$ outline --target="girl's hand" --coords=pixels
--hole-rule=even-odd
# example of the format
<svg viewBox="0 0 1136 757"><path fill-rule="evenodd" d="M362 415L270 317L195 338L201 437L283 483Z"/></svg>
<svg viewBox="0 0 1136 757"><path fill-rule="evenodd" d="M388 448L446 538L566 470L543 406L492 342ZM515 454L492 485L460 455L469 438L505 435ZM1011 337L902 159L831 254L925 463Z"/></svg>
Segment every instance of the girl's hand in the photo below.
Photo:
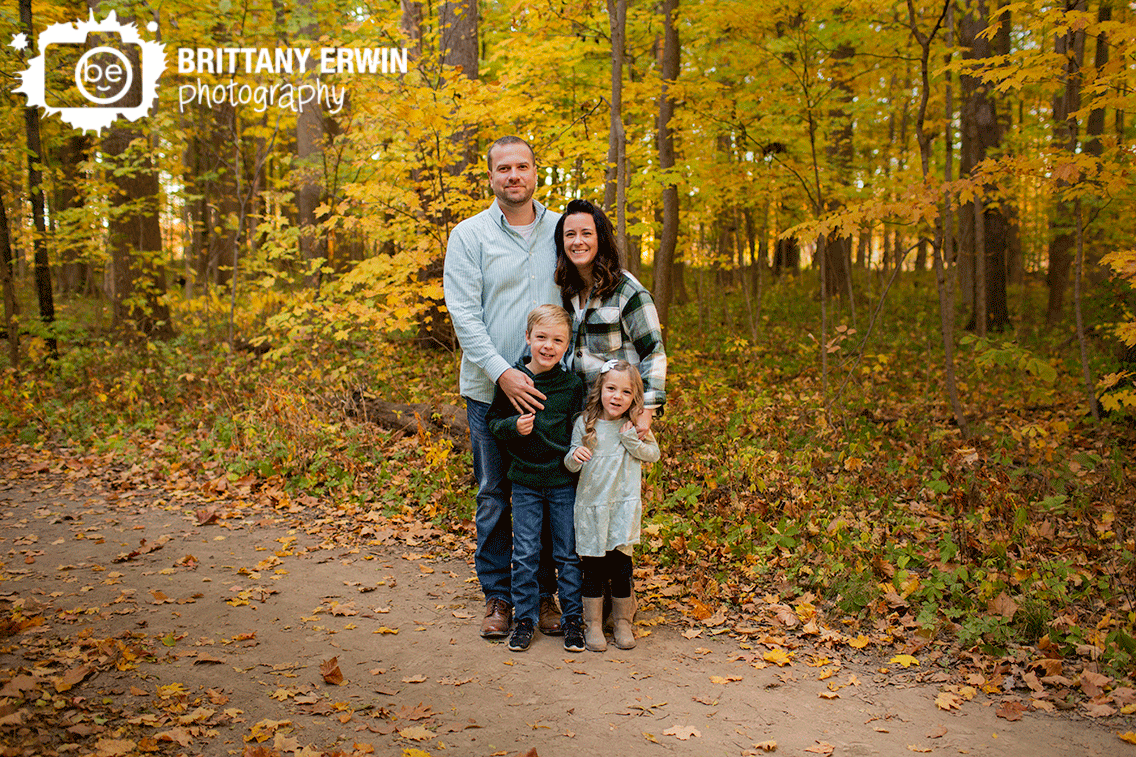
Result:
<svg viewBox="0 0 1136 757"><path fill-rule="evenodd" d="M525 413L518 418L517 423L517 430L519 434L523 436L531 434L533 429L535 414L533 413Z"/></svg>
<svg viewBox="0 0 1136 757"><path fill-rule="evenodd" d="M573 449L573 458L578 462L582 464L590 460L592 456L592 452L588 447L580 446Z"/></svg>

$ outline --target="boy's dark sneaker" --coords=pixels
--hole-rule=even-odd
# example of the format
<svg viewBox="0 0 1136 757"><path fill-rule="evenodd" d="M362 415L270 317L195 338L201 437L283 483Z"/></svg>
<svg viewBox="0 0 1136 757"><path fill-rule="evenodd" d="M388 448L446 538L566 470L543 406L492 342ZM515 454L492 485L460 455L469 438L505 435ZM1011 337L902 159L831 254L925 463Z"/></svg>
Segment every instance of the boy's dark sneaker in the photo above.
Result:
<svg viewBox="0 0 1136 757"><path fill-rule="evenodd" d="M515 627L508 643L508 649L515 652L526 651L530 646L535 629L532 621L526 618L517 620Z"/></svg>
<svg viewBox="0 0 1136 757"><path fill-rule="evenodd" d="M585 627L582 618L578 616L564 616L561 623L564 635L564 650L572 652L583 652L585 649Z"/></svg>

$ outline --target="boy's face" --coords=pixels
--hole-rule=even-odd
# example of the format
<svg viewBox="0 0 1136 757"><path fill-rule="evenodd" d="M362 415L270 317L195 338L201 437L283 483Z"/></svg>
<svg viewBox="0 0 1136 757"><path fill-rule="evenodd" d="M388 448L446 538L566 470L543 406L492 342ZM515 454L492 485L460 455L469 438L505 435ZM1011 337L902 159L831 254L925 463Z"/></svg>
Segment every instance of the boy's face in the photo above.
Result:
<svg viewBox="0 0 1136 757"><path fill-rule="evenodd" d="M564 324L556 323L549 324L536 324L526 335L526 341L530 348L532 355L529 367L533 374L548 371L557 365L568 348L569 338L568 328Z"/></svg>

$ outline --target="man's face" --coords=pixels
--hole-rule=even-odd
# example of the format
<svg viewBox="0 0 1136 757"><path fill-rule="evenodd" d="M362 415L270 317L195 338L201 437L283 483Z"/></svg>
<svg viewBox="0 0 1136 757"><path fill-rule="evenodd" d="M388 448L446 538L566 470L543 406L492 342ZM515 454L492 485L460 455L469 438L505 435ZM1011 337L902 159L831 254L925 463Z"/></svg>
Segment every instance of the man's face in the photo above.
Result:
<svg viewBox="0 0 1136 757"><path fill-rule="evenodd" d="M558 364L569 346L569 329L562 323L536 324L532 330L526 333L526 341L531 350L532 358L529 365L530 371L536 374L549 370Z"/></svg>
<svg viewBox="0 0 1136 757"><path fill-rule="evenodd" d="M536 184L536 170L531 152L525 145L517 143L500 146L493 149L491 154L492 164L489 170L490 186L499 203L503 206L518 208L522 207L530 202L534 193Z"/></svg>

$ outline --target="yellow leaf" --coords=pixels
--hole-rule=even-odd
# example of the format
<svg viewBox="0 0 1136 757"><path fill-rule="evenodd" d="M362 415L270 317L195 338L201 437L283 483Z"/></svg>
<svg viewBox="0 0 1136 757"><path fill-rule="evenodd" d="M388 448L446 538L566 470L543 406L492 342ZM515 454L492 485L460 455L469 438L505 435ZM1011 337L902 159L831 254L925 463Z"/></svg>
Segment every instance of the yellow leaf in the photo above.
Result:
<svg viewBox="0 0 1136 757"><path fill-rule="evenodd" d="M909 654L901 654L892 658L890 662L898 664L905 668L907 668L913 665L919 665L919 660Z"/></svg>
<svg viewBox="0 0 1136 757"><path fill-rule="evenodd" d="M960 697L949 692L942 692L935 698L935 703L938 708L947 711L954 709L959 709L962 702Z"/></svg>
<svg viewBox="0 0 1136 757"><path fill-rule="evenodd" d="M414 726L409 728L401 729L398 732L402 737L416 741L424 741L433 738L435 734L422 726Z"/></svg>
<svg viewBox="0 0 1136 757"><path fill-rule="evenodd" d="M858 649L862 649L866 647L870 641L868 636L862 634L848 641L849 646Z"/></svg>
<svg viewBox="0 0 1136 757"><path fill-rule="evenodd" d="M792 655L781 649L774 649L769 651L768 651L763 655L763 659L767 662L775 664L779 666L785 666L790 664Z"/></svg>
<svg viewBox="0 0 1136 757"><path fill-rule="evenodd" d="M1122 740L1132 744L1136 744L1136 732L1130 730L1130 731L1123 733L1117 732L1118 737Z"/></svg>

